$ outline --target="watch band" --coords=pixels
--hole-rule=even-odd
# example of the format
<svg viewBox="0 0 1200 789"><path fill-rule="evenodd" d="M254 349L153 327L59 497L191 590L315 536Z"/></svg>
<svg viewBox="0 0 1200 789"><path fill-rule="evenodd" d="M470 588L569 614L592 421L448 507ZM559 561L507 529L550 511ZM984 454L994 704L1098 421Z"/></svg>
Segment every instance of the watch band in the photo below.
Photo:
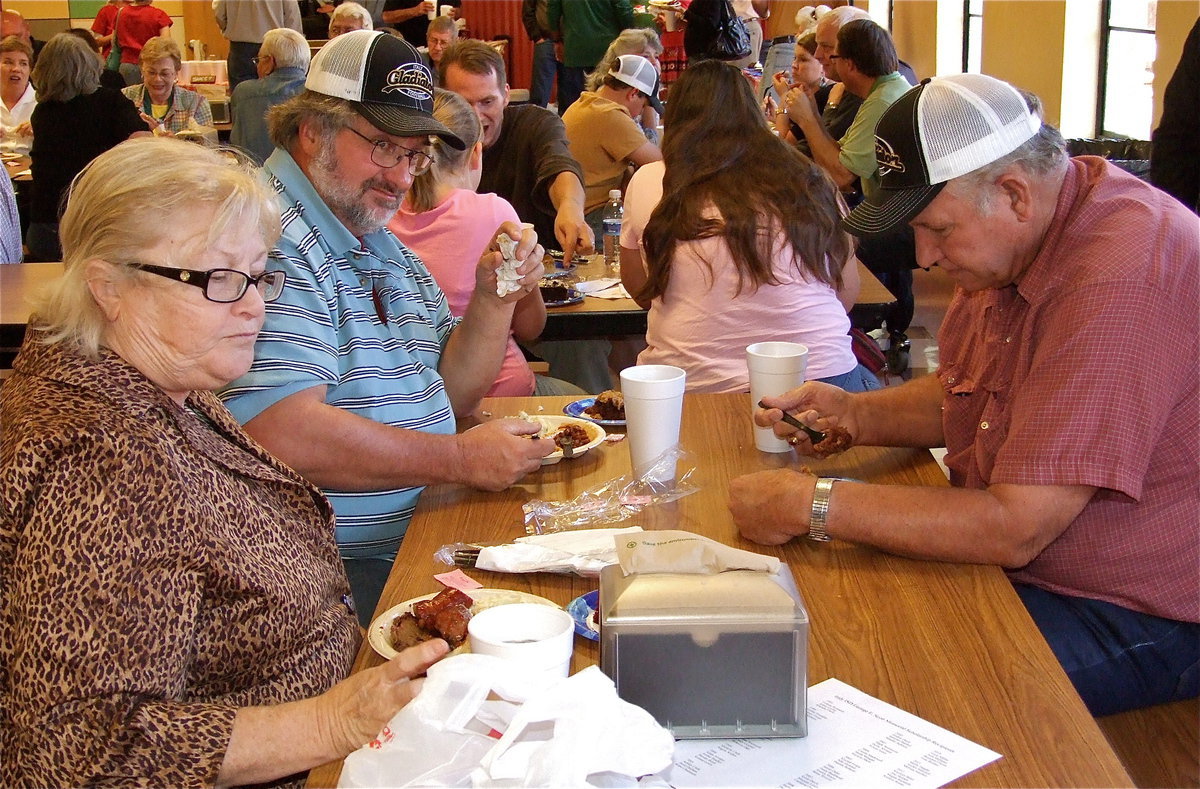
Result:
<svg viewBox="0 0 1200 789"><path fill-rule="evenodd" d="M819 477L815 483L810 514L809 529L807 535L808 539L818 542L829 542L831 538L826 531L827 519L832 488L834 483L849 480L839 477Z"/></svg>

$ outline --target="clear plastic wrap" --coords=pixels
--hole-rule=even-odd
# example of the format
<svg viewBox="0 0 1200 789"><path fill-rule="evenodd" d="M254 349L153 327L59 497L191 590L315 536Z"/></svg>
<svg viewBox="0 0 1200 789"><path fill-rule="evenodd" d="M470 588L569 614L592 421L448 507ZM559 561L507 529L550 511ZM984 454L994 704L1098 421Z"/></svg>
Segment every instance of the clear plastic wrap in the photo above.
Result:
<svg viewBox="0 0 1200 789"><path fill-rule="evenodd" d="M563 502L532 500L524 505L526 534L542 534L612 525L631 517L647 507L673 501L695 492L700 488L693 481L695 467L690 455L680 447L674 447L658 457L652 467L640 478L635 478L630 474L610 480L581 494L571 501Z"/></svg>

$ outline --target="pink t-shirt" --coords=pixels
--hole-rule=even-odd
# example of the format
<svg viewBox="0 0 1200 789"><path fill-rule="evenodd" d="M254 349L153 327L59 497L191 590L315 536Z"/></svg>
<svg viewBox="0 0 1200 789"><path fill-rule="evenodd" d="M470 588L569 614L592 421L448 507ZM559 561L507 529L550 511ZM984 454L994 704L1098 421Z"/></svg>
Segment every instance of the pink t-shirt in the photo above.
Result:
<svg viewBox="0 0 1200 789"><path fill-rule="evenodd" d="M465 312L475 287L475 269L481 256L494 237L497 229L505 220L520 224L518 214L507 201L494 194L480 194L460 188L432 210L414 214L406 204L394 216L387 227L420 258L445 293L452 313L460 318ZM488 392L488 396L528 396L533 394L535 386L534 375L510 332L506 354L496 381Z"/></svg>
<svg viewBox="0 0 1200 789"><path fill-rule="evenodd" d="M773 268L780 283L751 290L748 285L736 297L737 271L723 239L716 237L677 244L667 293L653 300L648 314L647 349L638 356L638 364L669 364L686 369L688 392L744 392L750 389L744 349L750 344L765 341L800 342L809 348L805 378L812 380L845 374L857 366L848 335L850 320L833 287L819 281L806 279L797 269L789 246L785 248L781 234ZM651 213L661 198L665 164L657 162L645 165L635 173L627 187L621 245L641 249L643 234Z"/></svg>
<svg viewBox="0 0 1200 789"><path fill-rule="evenodd" d="M1038 254L1015 286L969 293L958 290L940 330L941 365L938 374L945 389L943 425L952 484L975 489L995 484L1096 486L1098 491L1068 528L1028 565L1010 572L1012 579L1062 594L1097 599L1166 618L1195 622L1200 616L1200 410L1195 342L1200 335L1200 220L1171 197L1096 157L1081 157L1071 161L1052 222Z"/></svg>

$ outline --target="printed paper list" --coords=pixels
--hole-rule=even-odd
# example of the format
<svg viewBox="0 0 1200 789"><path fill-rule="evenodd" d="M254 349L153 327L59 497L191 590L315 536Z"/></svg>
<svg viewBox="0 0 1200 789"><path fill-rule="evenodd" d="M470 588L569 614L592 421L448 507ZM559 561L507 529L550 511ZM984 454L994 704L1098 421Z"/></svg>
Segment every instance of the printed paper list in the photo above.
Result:
<svg viewBox="0 0 1200 789"><path fill-rule="evenodd" d="M807 738L791 739L680 740L676 745L675 762L667 778L674 787L757 786L795 787L888 786L921 789L941 786L1000 757L1000 755L851 687L833 678L809 688L807 715L809 731Z"/></svg>

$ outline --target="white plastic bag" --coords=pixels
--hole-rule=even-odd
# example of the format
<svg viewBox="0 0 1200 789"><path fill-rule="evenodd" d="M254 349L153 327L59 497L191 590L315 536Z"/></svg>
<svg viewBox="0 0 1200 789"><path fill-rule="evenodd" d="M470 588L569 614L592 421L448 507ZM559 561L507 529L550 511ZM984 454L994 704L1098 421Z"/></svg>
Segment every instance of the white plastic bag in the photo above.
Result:
<svg viewBox="0 0 1200 789"><path fill-rule="evenodd" d="M610 679L594 666L562 680L528 670L513 662L484 655L465 654L443 660L431 667L421 693L392 719L375 741L346 757L339 785L345 787L453 786L464 787L637 786L639 777L657 773L671 766L675 741L645 710L620 700Z"/></svg>

